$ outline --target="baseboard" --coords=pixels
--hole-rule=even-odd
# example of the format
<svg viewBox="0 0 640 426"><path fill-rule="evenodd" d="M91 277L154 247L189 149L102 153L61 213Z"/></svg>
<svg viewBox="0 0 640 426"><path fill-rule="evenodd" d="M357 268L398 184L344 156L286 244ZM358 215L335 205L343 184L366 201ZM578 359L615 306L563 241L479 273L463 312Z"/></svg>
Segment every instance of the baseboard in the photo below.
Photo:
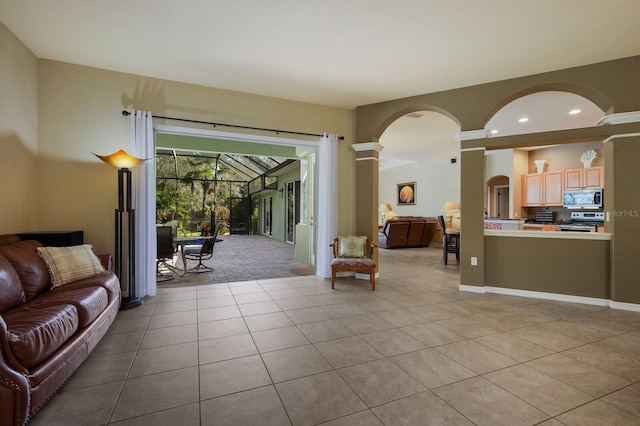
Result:
<svg viewBox="0 0 640 426"><path fill-rule="evenodd" d="M640 304L636 304L624 302L619 302L611 300L610 299L609 304L609 305L612 309L627 310L627 311L640 312Z"/></svg>
<svg viewBox="0 0 640 426"><path fill-rule="evenodd" d="M459 290L462 291L476 293L486 293L485 287L481 286L476 286L464 285L460 284L459 286Z"/></svg>
<svg viewBox="0 0 640 426"><path fill-rule="evenodd" d="M369 281L370 279L370 278L369 274L357 273L356 272L355 277L356 279L360 279ZM379 272L375 272L377 273L375 275L376 279L379 278Z"/></svg>
<svg viewBox="0 0 640 426"><path fill-rule="evenodd" d="M609 306L609 300L607 299L594 298L581 296L553 293L541 292L515 289L486 286L487 293L492 293L510 295L548 300L552 300L565 302L585 304L599 306Z"/></svg>
<svg viewBox="0 0 640 426"><path fill-rule="evenodd" d="M581 296L552 293L523 290L499 287L485 286L484 287L459 284L459 290L462 291L477 293L490 293L508 295L546 300L550 300L591 305L609 307L613 309L625 310L637 312L640 312L640 304L613 301L609 299L594 298Z"/></svg>

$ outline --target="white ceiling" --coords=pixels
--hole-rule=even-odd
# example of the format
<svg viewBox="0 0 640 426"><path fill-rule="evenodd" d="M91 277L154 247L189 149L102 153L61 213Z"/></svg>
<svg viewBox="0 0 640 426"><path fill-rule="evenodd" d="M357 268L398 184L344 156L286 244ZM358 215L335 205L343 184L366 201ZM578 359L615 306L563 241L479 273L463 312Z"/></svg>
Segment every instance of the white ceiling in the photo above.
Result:
<svg viewBox="0 0 640 426"><path fill-rule="evenodd" d="M114 0L108 1L66 0L47 1L27 0L0 0L0 20L38 56L36 57L243 92L345 108L565 68L640 54L640 0L631 0L381 0L326 0L322 1L280 0L259 1L251 0ZM433 112L420 119L399 119L380 139L385 147L380 158L391 162L425 161L425 154L450 156L458 150L451 137L458 129L451 121ZM489 123L503 135L518 131L508 114L500 121ZM511 113L517 116L532 109L523 102ZM532 116L529 127L543 123ZM393 144L403 133L407 140ZM425 150L425 142L434 149Z"/></svg>

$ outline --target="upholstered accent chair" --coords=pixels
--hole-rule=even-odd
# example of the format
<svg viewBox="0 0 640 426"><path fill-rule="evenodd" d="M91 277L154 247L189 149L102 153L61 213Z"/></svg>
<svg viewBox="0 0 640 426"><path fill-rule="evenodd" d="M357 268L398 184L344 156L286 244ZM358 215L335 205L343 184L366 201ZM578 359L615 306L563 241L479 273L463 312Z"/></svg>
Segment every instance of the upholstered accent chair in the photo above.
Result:
<svg viewBox="0 0 640 426"><path fill-rule="evenodd" d="M373 290L375 290L375 284L376 264L373 259L373 249L378 245L366 236L340 236L335 238L330 246L333 250L333 254L334 258L331 263L331 270L332 274L331 283L331 288L334 289L336 276L336 272L345 271L357 272L369 274L370 282Z"/></svg>

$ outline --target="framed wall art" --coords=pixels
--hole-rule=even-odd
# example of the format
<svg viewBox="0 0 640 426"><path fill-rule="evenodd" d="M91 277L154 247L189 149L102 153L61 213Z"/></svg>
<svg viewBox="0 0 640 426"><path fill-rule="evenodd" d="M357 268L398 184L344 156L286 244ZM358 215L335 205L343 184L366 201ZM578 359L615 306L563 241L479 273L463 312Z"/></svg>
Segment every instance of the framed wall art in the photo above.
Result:
<svg viewBox="0 0 640 426"><path fill-rule="evenodd" d="M416 205L416 182L406 182L397 184L397 205Z"/></svg>

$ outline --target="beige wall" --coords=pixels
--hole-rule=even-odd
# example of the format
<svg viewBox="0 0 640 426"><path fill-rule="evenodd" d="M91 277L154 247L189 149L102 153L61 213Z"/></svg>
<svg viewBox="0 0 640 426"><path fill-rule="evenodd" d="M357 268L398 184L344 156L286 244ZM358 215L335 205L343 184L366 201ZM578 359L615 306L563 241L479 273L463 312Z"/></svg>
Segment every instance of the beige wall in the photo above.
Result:
<svg viewBox="0 0 640 426"><path fill-rule="evenodd" d="M38 148L38 79L37 60L33 53L0 22L0 234L31 231L37 230L37 191L39 178L36 166L36 159Z"/></svg>
<svg viewBox="0 0 640 426"><path fill-rule="evenodd" d="M340 143L338 171L340 181L353 183L355 174L354 153L348 148L353 139L353 111L222 90L74 65L48 60L39 60L39 153L38 160L40 183L37 193L39 227L48 230L81 229L85 231L85 240L96 245L98 251L111 251L113 246L113 212L117 204L117 175L115 170L94 157L91 153L108 154L129 145L129 120L121 115L121 110L132 108L151 111L155 115L315 133L329 132L344 135L346 139ZM339 188L339 232L350 232L355 224L354 192L348 184ZM163 124L180 125L176 122L167 122Z"/></svg>

